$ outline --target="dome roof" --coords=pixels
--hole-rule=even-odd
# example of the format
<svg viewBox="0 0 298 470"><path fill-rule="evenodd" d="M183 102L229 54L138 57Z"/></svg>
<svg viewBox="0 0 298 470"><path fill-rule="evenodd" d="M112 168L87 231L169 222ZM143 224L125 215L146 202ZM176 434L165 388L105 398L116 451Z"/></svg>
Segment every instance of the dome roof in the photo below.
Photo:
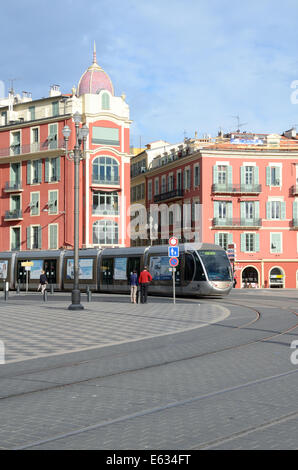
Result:
<svg viewBox="0 0 298 470"><path fill-rule="evenodd" d="M107 90L114 96L114 91L112 83L109 77L100 66L96 63L96 50L94 44L93 61L91 66L85 71L80 80L78 86L78 97L86 93L97 94L102 90Z"/></svg>

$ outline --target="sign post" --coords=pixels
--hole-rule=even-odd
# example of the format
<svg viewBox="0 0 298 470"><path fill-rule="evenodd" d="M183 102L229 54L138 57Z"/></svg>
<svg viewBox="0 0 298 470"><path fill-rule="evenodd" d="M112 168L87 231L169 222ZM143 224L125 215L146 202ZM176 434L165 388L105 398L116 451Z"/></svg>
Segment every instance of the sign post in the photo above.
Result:
<svg viewBox="0 0 298 470"><path fill-rule="evenodd" d="M26 293L28 293L28 274L31 269L31 266L35 265L34 264L34 262L26 261L28 262L22 262L21 265L23 267L25 267L26 273Z"/></svg>

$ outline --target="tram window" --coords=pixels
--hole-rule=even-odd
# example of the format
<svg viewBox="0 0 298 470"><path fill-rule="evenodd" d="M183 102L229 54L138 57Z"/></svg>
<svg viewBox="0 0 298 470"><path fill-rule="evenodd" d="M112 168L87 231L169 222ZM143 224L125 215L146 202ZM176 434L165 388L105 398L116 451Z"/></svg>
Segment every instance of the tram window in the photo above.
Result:
<svg viewBox="0 0 298 470"><path fill-rule="evenodd" d="M56 267L57 261L55 260L48 260L44 262L44 269L47 279L50 284L53 283L53 284L56 283Z"/></svg>
<svg viewBox="0 0 298 470"><path fill-rule="evenodd" d="M206 277L200 260L196 254L195 255L195 262L196 268L194 280L197 281L205 281L206 279Z"/></svg>
<svg viewBox="0 0 298 470"><path fill-rule="evenodd" d="M102 274L102 280L103 284L112 284L113 282L113 258L106 258L102 260L101 268Z"/></svg>
<svg viewBox="0 0 298 470"><path fill-rule="evenodd" d="M194 260L192 255L190 254L185 254L185 271L184 273L185 281L192 281L194 273Z"/></svg>
<svg viewBox="0 0 298 470"><path fill-rule="evenodd" d="M127 264L127 278L129 279L130 274L135 270L136 270L139 276L140 272L140 257L128 257Z"/></svg>

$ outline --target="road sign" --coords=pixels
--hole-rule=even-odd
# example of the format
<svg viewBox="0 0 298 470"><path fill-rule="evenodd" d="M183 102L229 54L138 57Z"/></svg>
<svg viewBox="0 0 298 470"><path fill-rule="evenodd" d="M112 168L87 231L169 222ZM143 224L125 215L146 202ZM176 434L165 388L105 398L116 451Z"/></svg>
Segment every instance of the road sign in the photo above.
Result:
<svg viewBox="0 0 298 470"><path fill-rule="evenodd" d="M177 238L175 237L171 237L169 240L169 245L173 247L178 245L179 242Z"/></svg>
<svg viewBox="0 0 298 470"><path fill-rule="evenodd" d="M169 248L168 246L168 256L171 257L177 257L178 259L179 255L179 247L173 246L175 247L170 246Z"/></svg>
<svg viewBox="0 0 298 470"><path fill-rule="evenodd" d="M179 262L178 258L174 257L171 257L169 261L170 266L175 267L177 267L179 263Z"/></svg>
<svg viewBox="0 0 298 470"><path fill-rule="evenodd" d="M25 262L22 262L21 265L23 267L29 267L34 265L34 263L32 262L27 262L29 261Z"/></svg>

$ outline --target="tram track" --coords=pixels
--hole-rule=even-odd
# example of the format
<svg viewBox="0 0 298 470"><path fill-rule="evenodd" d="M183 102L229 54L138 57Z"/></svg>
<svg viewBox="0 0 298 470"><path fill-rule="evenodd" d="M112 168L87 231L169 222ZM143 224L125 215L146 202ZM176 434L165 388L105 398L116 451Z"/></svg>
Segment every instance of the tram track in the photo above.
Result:
<svg viewBox="0 0 298 470"><path fill-rule="evenodd" d="M46 381L44 379L43 383L50 383L49 387L41 387L30 391L0 396L0 402L8 399L51 390L87 383L91 380L99 380L122 375L170 365L181 362L205 357L230 351L275 339L291 332L298 328L298 321L296 324L287 329L269 336L226 347L211 351L195 354L175 359L147 365L143 367L134 368L107 374L103 374L65 383L61 383ZM47 367L25 371L1 377L1 379L18 379L27 375L33 376L31 375L55 371L61 369L75 367L83 364L87 364L97 360L97 357L93 357L83 361L67 362L57 366ZM225 302L225 304L230 304L236 306L245 308L254 311L256 315L255 319L243 325L232 327L236 330L247 327L260 320L262 313L256 309L242 304L231 302ZM43 382L40 379L29 378L28 381L33 381ZM146 341L146 338L139 340L135 342ZM297 316L297 312L288 309ZM113 354L105 357L111 359ZM217 326L215 322L212 326ZM173 335L181 333L173 333ZM118 356L122 354L117 353Z"/></svg>

